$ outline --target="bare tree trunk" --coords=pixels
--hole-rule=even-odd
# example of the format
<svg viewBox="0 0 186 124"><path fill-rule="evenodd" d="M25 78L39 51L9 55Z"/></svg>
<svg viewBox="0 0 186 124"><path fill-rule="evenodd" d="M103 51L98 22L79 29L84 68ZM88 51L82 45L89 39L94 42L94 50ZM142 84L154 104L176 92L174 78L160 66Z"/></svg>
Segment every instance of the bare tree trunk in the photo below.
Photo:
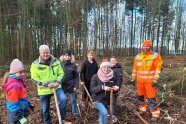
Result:
<svg viewBox="0 0 186 124"><path fill-rule="evenodd" d="M109 50L108 43L109 45L108 38L109 29L108 22L108 0L105 0L105 9L104 7L105 12L105 16L106 20L105 19L106 32L105 45L106 51L105 52L105 56L108 57L109 52L108 54Z"/></svg>
<svg viewBox="0 0 186 124"><path fill-rule="evenodd" d="M160 15L161 11L161 7L160 9L161 4L161 0L159 3L159 9L158 22L157 33L157 37L156 50L158 53L159 40L160 33L160 29L161 17L161 13Z"/></svg>

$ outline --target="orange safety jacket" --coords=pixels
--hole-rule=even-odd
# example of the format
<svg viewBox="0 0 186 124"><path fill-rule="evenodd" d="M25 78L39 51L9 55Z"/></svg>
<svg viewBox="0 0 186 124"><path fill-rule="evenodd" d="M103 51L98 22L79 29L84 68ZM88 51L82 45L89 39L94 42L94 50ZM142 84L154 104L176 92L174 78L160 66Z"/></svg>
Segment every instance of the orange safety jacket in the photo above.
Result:
<svg viewBox="0 0 186 124"><path fill-rule="evenodd" d="M145 53L143 52L137 55L136 56L134 60L134 64L133 68L132 77L133 80L137 80L138 83L148 83L157 82L157 80L159 77L160 72L162 67L163 62L160 54L157 53L151 50L147 53Z"/></svg>

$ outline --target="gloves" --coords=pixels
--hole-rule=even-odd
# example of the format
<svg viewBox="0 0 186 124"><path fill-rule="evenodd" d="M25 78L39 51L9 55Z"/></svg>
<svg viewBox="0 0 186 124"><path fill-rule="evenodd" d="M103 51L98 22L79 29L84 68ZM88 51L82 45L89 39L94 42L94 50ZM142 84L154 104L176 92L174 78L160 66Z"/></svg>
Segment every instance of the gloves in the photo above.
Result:
<svg viewBox="0 0 186 124"><path fill-rule="evenodd" d="M111 89L111 87L106 86L102 86L102 89L106 91L110 91Z"/></svg>
<svg viewBox="0 0 186 124"><path fill-rule="evenodd" d="M19 124L29 124L28 120L27 119L23 117L23 118L20 119L18 123Z"/></svg>
<svg viewBox="0 0 186 124"><path fill-rule="evenodd" d="M154 81L153 83L152 81L152 87L158 87L158 83Z"/></svg>

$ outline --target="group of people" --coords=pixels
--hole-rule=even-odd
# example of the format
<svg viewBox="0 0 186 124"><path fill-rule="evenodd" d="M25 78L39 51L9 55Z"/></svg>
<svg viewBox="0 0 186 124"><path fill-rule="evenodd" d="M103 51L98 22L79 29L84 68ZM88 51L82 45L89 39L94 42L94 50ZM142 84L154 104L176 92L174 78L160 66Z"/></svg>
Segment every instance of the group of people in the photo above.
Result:
<svg viewBox="0 0 186 124"><path fill-rule="evenodd" d="M59 60L54 57L50 54L50 48L46 45L41 45L39 48L39 58L35 60L32 64L30 69L32 82L37 86L38 95L40 96L41 105L42 105L43 116L45 124L51 124L50 114L49 110L50 106L50 100L52 95L56 92L61 118L61 122L64 124L69 124L72 123L65 120L67 104L67 93L69 93L72 107L72 114L77 120L79 117L78 109L76 101L77 96L76 92L79 87L79 75L77 67L75 63L75 59L70 50L65 50ZM94 54L93 51L87 51L87 60L84 61L81 67L80 76L81 81L84 83L93 100L95 108L99 111L99 124L108 124L108 106L110 103L110 95L111 89L113 92L113 122L117 122L117 99L123 80L123 71L121 65L117 61L116 57L111 57L110 60L105 59L99 66L94 58ZM152 120L155 121L160 117L160 110L156 101L156 92L157 80L158 80L162 65L162 60L160 55L152 50L152 42L149 40L145 40L142 45L142 52L135 57L134 61L134 65L133 69L131 82L137 81L137 85L139 110L142 112L146 112L149 108L152 115ZM30 113L29 108L34 107L29 104L29 102L26 91L26 87L24 83L25 77L24 71L25 67L23 63L18 59L14 59L10 65L10 72L5 74L3 82L3 87L6 92L6 103L8 123L13 124L26 123L28 117ZM88 100L87 92L84 90L82 97L82 102L87 102Z"/></svg>

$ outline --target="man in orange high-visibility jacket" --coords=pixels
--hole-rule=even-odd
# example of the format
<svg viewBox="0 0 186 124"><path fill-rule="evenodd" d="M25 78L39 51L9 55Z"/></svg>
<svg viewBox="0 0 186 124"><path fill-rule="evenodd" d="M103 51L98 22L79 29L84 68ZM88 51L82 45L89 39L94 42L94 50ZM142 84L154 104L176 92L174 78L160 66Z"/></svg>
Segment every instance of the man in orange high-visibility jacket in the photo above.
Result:
<svg viewBox="0 0 186 124"><path fill-rule="evenodd" d="M147 105L148 105L149 108L152 115L151 121L157 121L157 120L160 116L160 108L157 107L156 96L156 91L157 81L159 77L160 72L162 67L162 64L163 62L161 57L160 54L156 53L157 52L152 51L152 42L149 40L147 40L142 43L142 52L135 57L134 62L133 70L132 75L132 81L136 80L137 82L138 102L140 111L142 112L146 112ZM147 100L147 104L146 103Z"/></svg>

